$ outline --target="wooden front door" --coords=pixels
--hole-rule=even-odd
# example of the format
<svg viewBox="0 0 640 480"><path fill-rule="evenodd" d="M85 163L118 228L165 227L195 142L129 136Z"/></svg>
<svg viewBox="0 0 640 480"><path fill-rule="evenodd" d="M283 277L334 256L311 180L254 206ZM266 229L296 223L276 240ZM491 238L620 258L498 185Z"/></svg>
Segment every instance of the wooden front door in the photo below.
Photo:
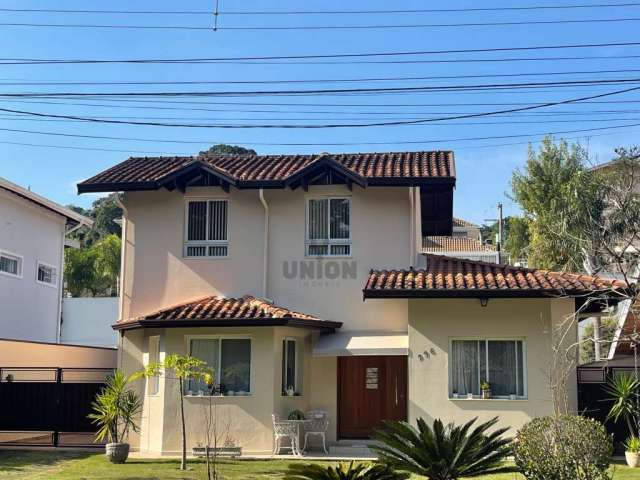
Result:
<svg viewBox="0 0 640 480"><path fill-rule="evenodd" d="M382 420L406 420L407 410L407 356L351 356L353 357L338 357L338 437L348 439L361 439L368 438L376 427L380 427Z"/></svg>

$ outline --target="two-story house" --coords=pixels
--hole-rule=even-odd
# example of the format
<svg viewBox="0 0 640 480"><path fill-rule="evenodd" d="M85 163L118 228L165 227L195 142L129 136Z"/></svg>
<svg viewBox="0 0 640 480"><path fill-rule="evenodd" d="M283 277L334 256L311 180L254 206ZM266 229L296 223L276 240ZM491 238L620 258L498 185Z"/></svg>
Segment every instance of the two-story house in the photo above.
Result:
<svg viewBox="0 0 640 480"><path fill-rule="evenodd" d="M592 277L524 269L421 253L422 236L451 235L455 165L452 151L398 153L132 158L79 184L79 192L123 192L123 260L120 318L114 327L120 332L119 367L130 373L174 353L196 355L214 368L219 391L216 405L230 421L233 439L247 453L271 453L273 442L271 414L286 416L293 410L324 409L331 418L329 441L367 438L383 419L441 418L456 421L500 415L502 422L516 428L535 416L553 412L547 373L554 327L576 311L576 303L619 284ZM152 453L175 453L181 448L176 380L162 376L146 382L140 435L133 445ZM203 441L203 385L191 381L186 387L186 418L190 447ZM491 382L492 398L483 401L480 386L483 381ZM571 405L576 406L575 380L569 386Z"/></svg>

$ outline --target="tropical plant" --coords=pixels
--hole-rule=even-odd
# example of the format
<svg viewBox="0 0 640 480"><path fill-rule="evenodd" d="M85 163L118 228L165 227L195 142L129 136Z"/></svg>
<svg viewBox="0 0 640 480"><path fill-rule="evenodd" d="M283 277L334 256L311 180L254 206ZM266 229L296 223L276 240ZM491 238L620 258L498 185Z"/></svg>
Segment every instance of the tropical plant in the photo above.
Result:
<svg viewBox="0 0 640 480"><path fill-rule="evenodd" d="M609 400L613 402L606 419L617 422L621 419L626 423L630 436L635 437L638 433L638 417L640 413L638 404L639 398L640 382L630 374L626 373L621 374L610 377L604 389L606 393L610 396Z"/></svg>
<svg viewBox="0 0 640 480"><path fill-rule="evenodd" d="M640 439L636 436L630 436L624 443L625 451L635 453L640 453Z"/></svg>
<svg viewBox="0 0 640 480"><path fill-rule="evenodd" d="M428 477L431 480L451 480L505 470L503 463L510 450L510 439L503 437L508 428L493 428L499 420L495 418L475 426L476 418L459 427L451 423L445 426L441 420L435 419L431 428L421 417L417 421L417 428L405 422L385 422L384 427L373 434L376 440L381 441L384 445L371 447L378 453L380 461L397 469Z"/></svg>
<svg viewBox="0 0 640 480"><path fill-rule="evenodd" d="M93 411L87 416L99 428L96 437L96 441L107 440L108 443L120 443L125 439L130 431L138 432L136 418L142 408L142 402L138 394L129 388L130 383L136 376L127 376L122 372L118 370L107 379L105 387L100 392L91 406Z"/></svg>
<svg viewBox="0 0 640 480"><path fill-rule="evenodd" d="M285 480L404 480L408 479L410 475L404 472L398 472L389 466L384 464L359 464L355 465L353 461L347 466L341 464L337 466L322 466L315 464L290 464L289 469L285 476Z"/></svg>
<svg viewBox="0 0 640 480"><path fill-rule="evenodd" d="M525 425L518 433L513 447L515 463L527 480L610 480L608 469L613 451L613 442L603 425L595 420L581 416L561 415L537 418Z"/></svg>
<svg viewBox="0 0 640 480"><path fill-rule="evenodd" d="M180 470L186 470L186 432L184 406L185 383L191 380L203 382L210 386L214 383L214 372L205 362L195 357L173 354L166 357L164 362L151 364L146 367L143 373L146 377L153 376L158 376L162 370L167 370L173 373L173 377L166 377L170 380L176 380L178 388L179 394L181 429L182 449Z"/></svg>
<svg viewBox="0 0 640 480"><path fill-rule="evenodd" d="M117 294L117 287L120 265L121 240L116 234L110 234L88 247L77 249L67 249L65 256L65 278L67 291L74 296L112 296Z"/></svg>
<svg viewBox="0 0 640 480"><path fill-rule="evenodd" d="M297 410L297 409L289 413L288 418L288 420L304 420L305 417L303 412L301 410Z"/></svg>

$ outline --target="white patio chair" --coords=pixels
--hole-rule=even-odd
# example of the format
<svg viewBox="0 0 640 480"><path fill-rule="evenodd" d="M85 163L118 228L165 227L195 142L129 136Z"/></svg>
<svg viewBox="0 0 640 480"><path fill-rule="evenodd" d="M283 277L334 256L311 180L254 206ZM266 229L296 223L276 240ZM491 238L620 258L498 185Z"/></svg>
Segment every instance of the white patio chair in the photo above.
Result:
<svg viewBox="0 0 640 480"><path fill-rule="evenodd" d="M274 444L273 455L279 454L281 449L290 449L293 455L301 456L301 454L298 443L299 442L298 435L299 435L298 422L287 420L281 420L278 415L272 414L274 437L275 441ZM280 441L284 438L289 439L290 446L282 446Z"/></svg>
<svg viewBox="0 0 640 480"><path fill-rule="evenodd" d="M328 416L327 412L317 410L314 410L306 412L303 427L305 432L304 439L304 444L303 451L306 451L308 438L311 435L316 435L322 438L323 451L328 454L326 446L326 434L329 424Z"/></svg>

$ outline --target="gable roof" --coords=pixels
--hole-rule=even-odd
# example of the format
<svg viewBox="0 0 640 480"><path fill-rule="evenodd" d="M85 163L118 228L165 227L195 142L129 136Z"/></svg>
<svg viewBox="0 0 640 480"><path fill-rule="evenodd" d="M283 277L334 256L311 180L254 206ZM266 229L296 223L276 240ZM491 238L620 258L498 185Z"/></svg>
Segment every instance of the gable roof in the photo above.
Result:
<svg viewBox="0 0 640 480"><path fill-rule="evenodd" d="M0 177L0 189L8 192L25 200L35 204L51 212L55 213L64 217L68 223L75 225L80 224L89 226L93 225L93 221L90 219L74 211L44 197L20 186L4 178Z"/></svg>
<svg viewBox="0 0 640 480"><path fill-rule="evenodd" d="M479 226L478 225L473 223L466 220L455 217L453 217L453 227L462 228L479 228Z"/></svg>
<svg viewBox="0 0 640 480"><path fill-rule="evenodd" d="M427 236L423 238L422 251L427 253L450 252L470 252L475 251L496 253L495 245L488 245L472 238L441 236Z"/></svg>
<svg viewBox="0 0 640 480"><path fill-rule="evenodd" d="M605 279L601 277L524 268L478 261L426 254L427 266L423 269L395 270L371 270L363 292L365 298L409 298L414 297L433 298L468 297L466 298L493 297L498 298L523 297L583 296L624 289L627 285L622 281Z"/></svg>
<svg viewBox="0 0 640 480"><path fill-rule="evenodd" d="M97 175L78 184L78 193L136 190L155 190L167 185L168 179L174 179L187 171L210 168L214 177L223 177L224 185L233 185L239 188L274 188L297 187L295 183L303 172L322 163L327 168L335 170L355 183L373 186L414 186L434 183L455 184L455 165L453 151L421 151L416 152L366 153L306 155L226 155L191 157L137 157L131 158Z"/></svg>
<svg viewBox="0 0 640 480"><path fill-rule="evenodd" d="M265 300L248 295L238 298L233 298L218 296L209 296L167 307L152 313L135 318L117 322L112 328L119 330L123 330L147 327L186 327L209 326L283 326L304 327L325 330L334 330L341 327L342 323L324 320L312 315L299 312L275 305Z"/></svg>

